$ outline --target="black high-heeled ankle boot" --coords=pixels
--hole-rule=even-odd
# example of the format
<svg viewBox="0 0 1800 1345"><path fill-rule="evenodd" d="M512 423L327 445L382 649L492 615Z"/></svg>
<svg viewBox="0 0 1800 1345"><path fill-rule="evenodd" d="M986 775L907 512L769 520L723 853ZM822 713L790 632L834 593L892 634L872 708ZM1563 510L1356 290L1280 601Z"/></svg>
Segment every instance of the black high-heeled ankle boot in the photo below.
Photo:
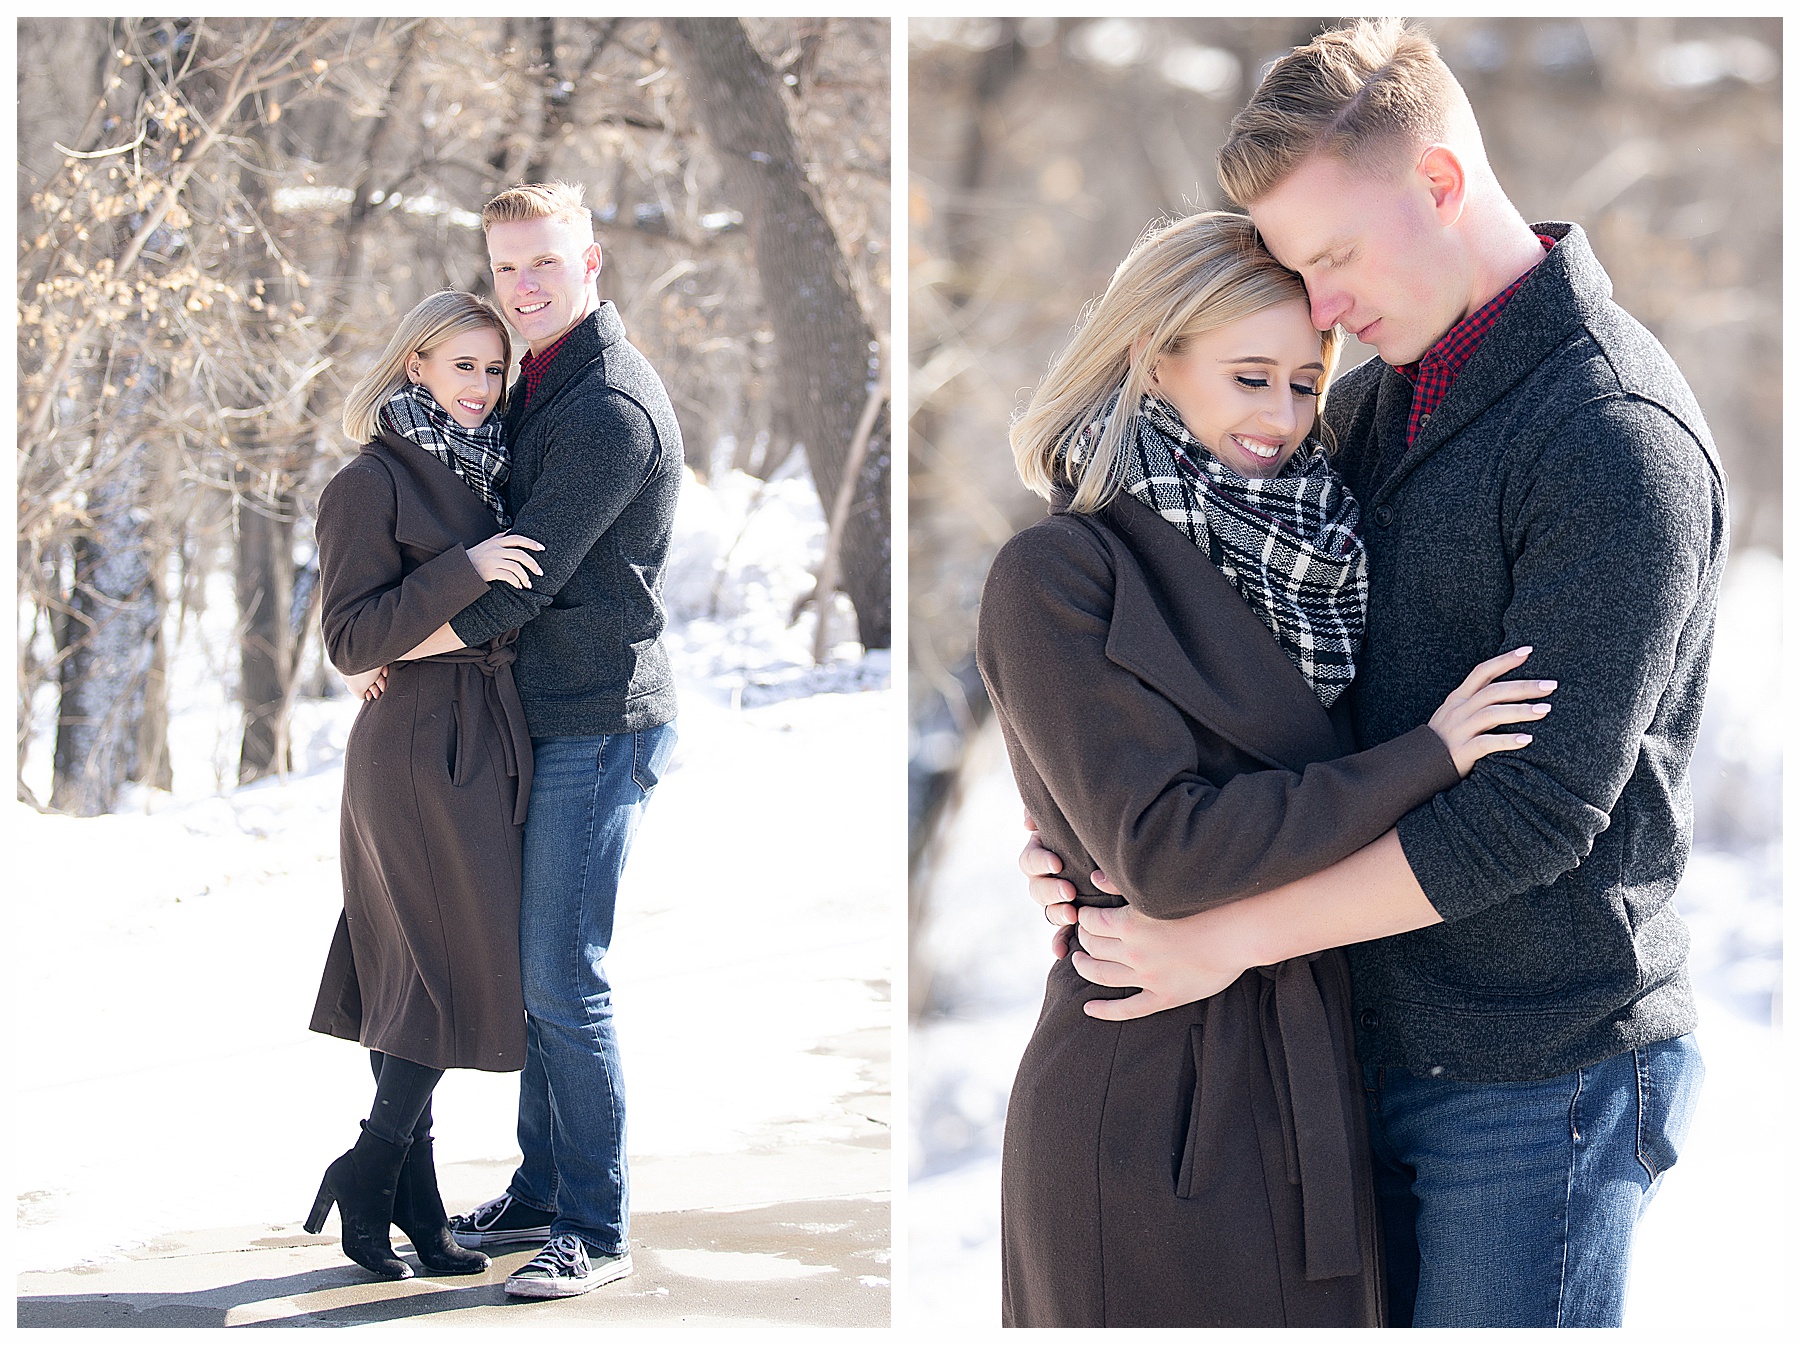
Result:
<svg viewBox="0 0 1800 1345"><path fill-rule="evenodd" d="M445 1275L476 1275L487 1269L491 1261L484 1253L459 1246L451 1233L436 1179L431 1136L415 1134L400 1170L393 1209L393 1223L407 1235L422 1266L430 1273Z"/></svg>
<svg viewBox="0 0 1800 1345"><path fill-rule="evenodd" d="M409 1145L388 1143L368 1130L366 1123L354 1147L329 1164L304 1228L310 1235L320 1232L334 1201L340 1212L342 1249L347 1257L382 1278L395 1280L413 1277L413 1269L394 1254L389 1237L399 1174Z"/></svg>

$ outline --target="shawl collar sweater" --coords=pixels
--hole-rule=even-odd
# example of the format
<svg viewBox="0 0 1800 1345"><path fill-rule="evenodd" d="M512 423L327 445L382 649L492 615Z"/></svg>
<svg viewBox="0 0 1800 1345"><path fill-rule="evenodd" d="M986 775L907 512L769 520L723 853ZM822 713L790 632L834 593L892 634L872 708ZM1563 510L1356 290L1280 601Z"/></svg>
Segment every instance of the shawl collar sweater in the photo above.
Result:
<svg viewBox="0 0 1800 1345"><path fill-rule="evenodd" d="M1372 597L1362 669L1349 695L1360 743L1379 744L1420 725L1478 661L1525 644L1535 648L1521 676L1557 679L1552 710L1525 749L1488 756L1462 782L1406 815L1397 827L1407 861L1444 924L1352 947L1360 1058L1426 1075L1501 1082L1548 1078L1692 1030L1696 1015L1686 972L1687 932L1671 902L1688 853L1693 820L1686 776L1703 702L1727 528L1724 472L1697 403L1664 348L1611 300L1611 283L1576 225L1541 224L1557 244L1527 277L1427 425L1406 445L1412 389L1402 374L1374 359L1348 374L1331 391L1327 415L1338 435L1346 478L1363 503Z"/></svg>
<svg viewBox="0 0 1800 1345"><path fill-rule="evenodd" d="M607 301L573 328L556 350L528 401L520 378L511 388L504 426L513 468L505 489L515 532L545 544L536 557L543 570L526 590L498 581L450 621L457 635L472 647L516 626L521 629L515 674L532 736L594 736L652 728L675 718L676 698L669 661L660 637L666 621L660 593L684 458L680 432L666 389L643 355L627 341L616 307Z"/></svg>

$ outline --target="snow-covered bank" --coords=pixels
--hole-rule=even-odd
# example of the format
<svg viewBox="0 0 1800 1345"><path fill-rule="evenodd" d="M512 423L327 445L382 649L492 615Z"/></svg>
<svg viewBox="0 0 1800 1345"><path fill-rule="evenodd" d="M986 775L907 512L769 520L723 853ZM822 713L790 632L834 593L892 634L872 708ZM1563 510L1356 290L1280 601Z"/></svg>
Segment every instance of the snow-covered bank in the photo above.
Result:
<svg viewBox="0 0 1800 1345"><path fill-rule="evenodd" d="M1780 1182L1788 1120L1781 1105L1790 1049L1780 1024L1781 939L1780 734L1771 731L1767 707L1781 704L1781 564L1775 556L1753 552L1733 558L1721 603L1711 691L1692 772L1700 839L1676 899L1693 936L1690 963L1700 1000L1699 1042L1709 1070L1692 1136L1642 1224L1627 1323L1747 1335L1781 1318L1786 1214ZM923 947L934 972L932 999L939 1011L913 1029L910 1042L909 1257L909 1321L922 1326L997 1325L999 1308L999 1153L1008 1088L1035 1019L1048 960L1049 931L1017 875L1021 807L992 725L972 748L963 804L942 840Z"/></svg>
<svg viewBox="0 0 1800 1345"><path fill-rule="evenodd" d="M286 780L221 790L211 769L236 746L229 700L229 612L213 611L176 646L175 794L137 794L129 811L86 820L10 806L15 977L14 1171L20 1198L16 1242L21 1268L63 1267L177 1230L291 1222L303 1216L324 1164L352 1140L371 1093L366 1058L353 1046L305 1030L340 899L335 851L342 747L358 705L345 698L301 703L294 722L295 770ZM842 1100L871 1092L862 1064L827 1044L888 1027L893 914L900 904L901 735L886 654L843 645L824 669L810 665L811 618L784 624L823 533L811 493L775 483L752 516L750 487L728 500L689 483L678 524L677 559L689 574L722 575L720 609L705 617L673 593L670 642L682 694L679 751L650 808L626 876L610 970L615 986L636 1156L722 1155L841 1135L852 1125ZM451 1071L435 1105L442 1163L511 1154L517 1076ZM771 541L727 555L714 538L753 540L767 530ZM870 863L870 839L894 851L893 863ZM687 526L717 505L718 528Z"/></svg>

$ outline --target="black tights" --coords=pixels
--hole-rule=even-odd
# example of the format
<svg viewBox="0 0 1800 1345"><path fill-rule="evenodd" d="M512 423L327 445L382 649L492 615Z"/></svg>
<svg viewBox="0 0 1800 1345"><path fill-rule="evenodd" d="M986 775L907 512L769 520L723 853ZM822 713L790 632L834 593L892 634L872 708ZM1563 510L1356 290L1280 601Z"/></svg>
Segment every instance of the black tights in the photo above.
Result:
<svg viewBox="0 0 1800 1345"><path fill-rule="evenodd" d="M368 1130L382 1140L399 1145L429 1136L432 1124L430 1099L443 1071L394 1056L370 1050L370 1062L377 1084L377 1091L367 1124Z"/></svg>

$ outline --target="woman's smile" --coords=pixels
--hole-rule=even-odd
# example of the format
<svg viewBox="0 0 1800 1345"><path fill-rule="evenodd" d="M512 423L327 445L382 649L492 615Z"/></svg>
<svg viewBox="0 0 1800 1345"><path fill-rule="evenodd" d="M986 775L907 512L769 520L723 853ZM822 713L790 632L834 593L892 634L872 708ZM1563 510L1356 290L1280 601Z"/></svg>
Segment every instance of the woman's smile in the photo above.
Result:
<svg viewBox="0 0 1800 1345"><path fill-rule="evenodd" d="M1285 440L1270 441L1241 434L1233 434L1228 436L1231 442L1260 461L1275 462L1285 444Z"/></svg>
<svg viewBox="0 0 1800 1345"><path fill-rule="evenodd" d="M427 352L413 356L408 366L408 377L425 388L454 421L471 430L483 425L503 388L506 373L505 354L498 333L485 326L448 338Z"/></svg>
<svg viewBox="0 0 1800 1345"><path fill-rule="evenodd" d="M1319 334L1303 301L1293 299L1196 335L1155 360L1152 389L1174 408L1189 433L1214 457L1247 478L1271 478L1278 475L1314 425L1325 372Z"/></svg>

